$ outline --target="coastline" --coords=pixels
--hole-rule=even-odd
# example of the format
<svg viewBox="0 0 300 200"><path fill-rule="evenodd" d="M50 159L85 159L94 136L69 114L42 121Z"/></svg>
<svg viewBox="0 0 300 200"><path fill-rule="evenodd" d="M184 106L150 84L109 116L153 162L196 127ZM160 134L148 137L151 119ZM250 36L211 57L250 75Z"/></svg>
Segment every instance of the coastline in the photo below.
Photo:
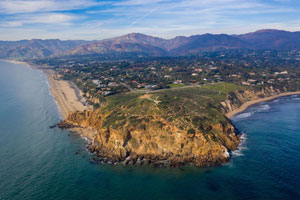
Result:
<svg viewBox="0 0 300 200"><path fill-rule="evenodd" d="M75 86L66 81L57 79L56 75L54 71L50 69L40 69L46 74L50 87L50 91L57 103L63 119L66 119L69 113L71 112L78 111L82 111L91 109L91 107L86 104L85 101L84 97L82 96L82 92L77 88L73 87Z"/></svg>
<svg viewBox="0 0 300 200"><path fill-rule="evenodd" d="M28 67L33 68L33 66L31 66L31 65L27 63L22 61L12 60L0 59L0 61L7 62L15 64L19 64L26 65Z"/></svg>
<svg viewBox="0 0 300 200"><path fill-rule="evenodd" d="M296 95L300 95L300 91L295 91L297 92L287 92L272 96L258 99L254 100L248 101L243 104L238 108L225 114L227 118L231 119L232 118L236 115L244 111L251 106L262 102L270 101L276 99L280 97Z"/></svg>
<svg viewBox="0 0 300 200"><path fill-rule="evenodd" d="M25 65L27 67L34 69L40 70L46 75L47 81L49 85L49 91L52 95L58 107L59 112L60 116L63 120L67 119L69 113L76 111L92 110L92 106L87 104L82 92L74 83L67 81L58 79L54 70L50 69L46 69L42 67L37 66L33 66L29 63L20 61L12 60L5 60L1 59L0 61L9 62L9 63ZM81 135L85 140L92 141L94 136L97 132L91 128L87 127L77 127L69 130L75 132Z"/></svg>
<svg viewBox="0 0 300 200"><path fill-rule="evenodd" d="M67 118L70 112L79 111L89 110L93 108L89 105L86 103L86 99L83 96L83 95L82 91L78 89L74 83L68 81L62 80L57 78L56 73L54 70L32 65L26 62L15 60L0 59L0 61L16 64L24 65L33 69L41 70L45 75L46 75L49 86L50 93L53 95L54 99L56 102L60 112L62 118L65 119Z"/></svg>
<svg viewBox="0 0 300 200"><path fill-rule="evenodd" d="M71 112L78 111L91 110L92 106L88 105L83 95L82 91L77 88L73 83L63 80L59 80L56 76L55 71L54 71L50 69L44 69L38 68L40 69L46 74L48 82L50 87L49 89L54 98L56 102L62 118L65 120ZM84 139L90 142L93 141L94 137L97 133L94 129L87 127L77 127L75 128L71 128L70 131L77 133Z"/></svg>
<svg viewBox="0 0 300 200"><path fill-rule="evenodd" d="M67 119L68 115L72 112L77 111L91 110L93 108L85 103L85 99L82 92L72 83L68 81L58 79L55 71L51 69L46 69L42 67L37 67L37 66L33 69L38 69L43 71L47 77L48 82L50 87L49 89L55 100L58 106L61 115L63 119ZM225 114L229 119L233 118L236 115L244 111L252 105L267 101L270 101L283 96L300 95L300 90L295 92L286 92L276 95L268 97L255 99L255 100L248 101L243 104L238 108L231 111ZM92 128L88 127L76 127L69 130L80 135L84 139L90 142L94 140L97 131ZM16 61L11 61L11 63L19 64L23 64L27 66L32 67L30 64L22 62Z"/></svg>

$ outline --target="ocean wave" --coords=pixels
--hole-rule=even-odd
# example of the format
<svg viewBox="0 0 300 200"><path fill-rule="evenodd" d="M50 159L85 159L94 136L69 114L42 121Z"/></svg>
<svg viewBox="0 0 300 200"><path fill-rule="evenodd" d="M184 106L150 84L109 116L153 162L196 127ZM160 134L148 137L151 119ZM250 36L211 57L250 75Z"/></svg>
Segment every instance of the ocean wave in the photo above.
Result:
<svg viewBox="0 0 300 200"><path fill-rule="evenodd" d="M237 119L242 119L250 117L253 113L254 112L245 112L247 113L242 113L235 116L234 118Z"/></svg>
<svg viewBox="0 0 300 200"><path fill-rule="evenodd" d="M237 115L233 118L236 120L239 120L247 118L251 116L255 113L260 112L265 112L269 110L270 110L270 106L268 104L265 104L261 105L257 107L253 107L248 109L249 112L245 112Z"/></svg>
<svg viewBox="0 0 300 200"><path fill-rule="evenodd" d="M270 108L271 107L267 104L263 105L262 105L258 107L257 108L254 112L261 112L268 111Z"/></svg>
<svg viewBox="0 0 300 200"><path fill-rule="evenodd" d="M244 156L244 155L243 151L247 149L246 145L247 137L245 133L244 132L241 136L240 141L240 143L237 149L231 152L230 153L231 157L237 157Z"/></svg>
<svg viewBox="0 0 300 200"><path fill-rule="evenodd" d="M79 135L86 141L90 143L92 141L90 140L86 137L81 134Z"/></svg>

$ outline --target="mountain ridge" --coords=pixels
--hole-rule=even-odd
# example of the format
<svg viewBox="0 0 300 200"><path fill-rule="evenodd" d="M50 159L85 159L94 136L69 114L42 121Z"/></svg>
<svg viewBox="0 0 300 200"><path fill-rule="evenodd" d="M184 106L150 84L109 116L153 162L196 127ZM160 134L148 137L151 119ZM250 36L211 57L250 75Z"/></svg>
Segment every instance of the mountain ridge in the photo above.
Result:
<svg viewBox="0 0 300 200"><path fill-rule="evenodd" d="M150 51L146 52L141 49L136 53L147 53L155 55L159 54L156 50L160 49L161 56L181 56L195 54L207 51L214 51L230 49L251 49L258 50L263 49L286 50L300 50L299 43L300 45L300 32L291 32L282 30L270 29L263 29L254 32L236 35L220 34L210 34L208 33L200 35L184 36L180 36L170 39L165 39L151 36L139 33L132 33L118 37L98 41L92 44L93 46L89 44L83 45L87 51L82 51L81 47L76 48L71 51L71 54L84 54L97 53L101 54L106 53L101 49L109 49L113 50L115 46L128 42L132 45L144 45ZM134 52L129 49L125 49L123 52ZM109 41L111 46L106 45ZM122 52L122 50L118 51Z"/></svg>
<svg viewBox="0 0 300 200"><path fill-rule="evenodd" d="M101 40L92 41L78 40L66 40L52 39L44 40L38 39L15 41L0 41L0 58L36 58L53 56L72 55L104 54L119 53L134 53L146 55L154 57L157 56L177 56L194 55L208 51L216 51L232 49L250 49L257 50L266 49L290 51L294 50L299 51L300 49L300 31L293 32L273 29L263 29L257 31L244 34L233 35L225 34L212 34L208 33L200 35L182 36L178 36L171 39L165 39L140 33L131 33L117 37Z"/></svg>

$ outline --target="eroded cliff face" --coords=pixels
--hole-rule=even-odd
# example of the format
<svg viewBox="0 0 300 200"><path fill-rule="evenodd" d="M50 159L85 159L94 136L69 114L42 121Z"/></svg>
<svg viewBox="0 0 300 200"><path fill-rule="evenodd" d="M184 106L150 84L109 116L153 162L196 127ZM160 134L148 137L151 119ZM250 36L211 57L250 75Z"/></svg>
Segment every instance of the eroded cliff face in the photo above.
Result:
<svg viewBox="0 0 300 200"><path fill-rule="evenodd" d="M226 162L230 159L230 152L238 147L240 141L240 137L235 127L226 116L226 114L238 108L248 101L255 100L266 97L274 96L286 91L286 87L280 90L269 87L261 89L257 89L249 87L243 87L228 83L223 83L209 86L172 90L167 90L150 94L137 94L133 93L111 97L97 109L93 111L76 112L70 113L67 119L60 124L61 127L72 128L70 127L92 128L97 132L91 139L89 150L95 153L101 161L114 163L135 164L147 164L177 166L187 164L193 164L200 167L217 165Z"/></svg>
<svg viewBox="0 0 300 200"><path fill-rule="evenodd" d="M232 111L238 108L243 104L249 101L260 99L262 98L274 96L286 91L286 90L284 87L282 92L278 89L274 89L273 87L267 87L269 88L264 88L260 90L249 89L247 90L241 90L234 92L230 93L225 101L221 102L221 108L224 113L227 113Z"/></svg>
<svg viewBox="0 0 300 200"><path fill-rule="evenodd" d="M124 95L113 97L94 111L74 112L69 115L67 119L60 124L61 127L86 127L93 128L97 133L91 138L90 151L96 153L100 160L114 163L121 162L125 164L147 164L176 166L187 164L193 164L197 166L208 166L217 165L226 162L230 159L230 152L238 147L240 139L236 129L225 115L226 112L233 109L244 101L244 97L248 96L247 92L242 93L220 94L219 87L215 90L210 88L202 87L204 88L193 88L142 95L138 94L132 95ZM231 85L226 86L236 88ZM224 101L222 104L220 100Z"/></svg>
<svg viewBox="0 0 300 200"><path fill-rule="evenodd" d="M83 127L92 127L97 130L98 134L94 136L93 140L89 147L90 151L95 152L99 157L112 162L121 162L135 164L151 163L155 165L164 164L168 164L171 166L176 166L191 163L197 166L204 166L215 165L226 162L230 158L229 151L236 149L239 143L239 138L235 133L235 127L229 123L217 123L207 127L203 132L191 129L187 130L178 127L176 122L171 122L161 117L156 116L152 117L139 117L135 118L136 124L131 120L127 120L121 128L107 127L105 123L110 114L103 114L99 109L94 111L77 112L71 113L65 123Z"/></svg>

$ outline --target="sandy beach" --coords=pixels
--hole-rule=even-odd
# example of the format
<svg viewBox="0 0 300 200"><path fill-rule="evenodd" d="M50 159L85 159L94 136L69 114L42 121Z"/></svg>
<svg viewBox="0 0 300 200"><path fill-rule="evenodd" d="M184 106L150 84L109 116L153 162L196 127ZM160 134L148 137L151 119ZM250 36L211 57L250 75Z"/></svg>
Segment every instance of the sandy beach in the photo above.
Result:
<svg viewBox="0 0 300 200"><path fill-rule="evenodd" d="M257 99L255 100L249 101L245 103L240 107L239 108L232 111L226 114L226 115L228 118L232 118L233 117L239 113L244 111L249 107L255 104L262 102L273 100L277 98L285 96L298 95L300 94L300 91L296 91L298 92L288 92L282 93L278 95L268 97L264 98Z"/></svg>
<svg viewBox="0 0 300 200"><path fill-rule="evenodd" d="M42 70L47 76L50 87L50 90L59 107L60 111L61 114L64 119L66 119L69 113L75 111L82 111L92 109L92 107L87 104L82 92L75 85L75 84L70 82L58 79L54 71L50 69L45 69L41 67L36 66L32 66L31 64L25 62L14 60L10 60L0 59L0 61L8 62L16 64L21 64L27 66L31 68Z"/></svg>
<svg viewBox="0 0 300 200"><path fill-rule="evenodd" d="M47 76L50 86L50 90L59 107L61 114L64 119L66 119L69 113L74 111L78 111L91 110L93 106L89 106L86 102L82 92L73 83L66 81L57 79L55 72L52 70L47 69L43 69L44 72ZM75 128L70 129L78 134L92 142L94 137L97 133L97 131L87 127L79 127Z"/></svg>
<svg viewBox="0 0 300 200"><path fill-rule="evenodd" d="M75 85L66 81L57 79L55 72L53 70L43 69L43 70L46 74L47 75L50 86L50 90L56 101L60 109L61 114L64 119L66 119L69 113L73 111L82 111L91 109L91 106L88 106L85 102L85 100L83 96L82 97L82 92L78 89L77 89Z"/></svg>
<svg viewBox="0 0 300 200"><path fill-rule="evenodd" d="M14 60L12 60L0 59L0 61L9 62L9 63L18 64L27 65L25 66L29 67L33 68L34 67L25 62Z"/></svg>

